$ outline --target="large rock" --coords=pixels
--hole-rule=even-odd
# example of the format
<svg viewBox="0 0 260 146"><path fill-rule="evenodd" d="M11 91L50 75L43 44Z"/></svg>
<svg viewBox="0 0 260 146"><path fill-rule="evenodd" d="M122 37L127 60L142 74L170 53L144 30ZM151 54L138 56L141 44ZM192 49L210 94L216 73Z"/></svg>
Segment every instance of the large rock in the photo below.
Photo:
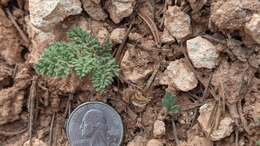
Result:
<svg viewBox="0 0 260 146"><path fill-rule="evenodd" d="M101 2L100 0L82 0L83 7L84 9L93 19L98 20L105 20L107 17L107 15L102 8L100 1Z"/></svg>
<svg viewBox="0 0 260 146"><path fill-rule="evenodd" d="M260 4L258 0L248 0L244 1L238 0L234 0L222 1L223 0L219 1L212 2L211 11L210 22L213 22L218 29L223 30L237 30L244 26L245 23L250 20L251 17L254 12L259 14L260 10Z"/></svg>
<svg viewBox="0 0 260 146"><path fill-rule="evenodd" d="M196 68L207 68L211 69L215 67L217 65L219 56L218 52L216 48L211 42L206 39L203 38L199 36L198 37L191 39L187 41L187 50L189 57Z"/></svg>
<svg viewBox="0 0 260 146"><path fill-rule="evenodd" d="M185 63L185 61L184 59L180 59L175 61L170 62L168 67L167 68L164 72L160 80L160 84L168 85L169 86L185 92L193 89L196 87L198 82L196 78L194 73L191 70Z"/></svg>
<svg viewBox="0 0 260 146"><path fill-rule="evenodd" d="M245 30L259 45L260 43L260 15L258 14L254 14L251 19L248 23L247 22L245 26Z"/></svg>
<svg viewBox="0 0 260 146"><path fill-rule="evenodd" d="M169 6L167 12L166 10L164 25L165 23L165 28L169 31L170 35L174 37L178 40L180 40L186 37L190 34L191 34L191 20L189 16L190 15L188 15L182 11L180 7L174 6Z"/></svg>
<svg viewBox="0 0 260 146"><path fill-rule="evenodd" d="M7 63L12 65L14 64L21 63L23 60L21 56L22 48L20 45L21 45L21 39L16 29L12 23L6 16L4 11L0 8L0 48L0 55L5 59Z"/></svg>
<svg viewBox="0 0 260 146"><path fill-rule="evenodd" d="M134 7L136 3L136 0L109 0L107 3L107 10L109 13L110 17L114 23L119 23L122 19L131 15L133 11Z"/></svg>
<svg viewBox="0 0 260 146"><path fill-rule="evenodd" d="M214 103L209 103L202 106L201 107L199 113L200 111L200 116L198 117L198 121L204 133L213 141L217 141L229 136L233 132L234 128L234 122L232 118L228 115L224 115L224 118L220 120L219 126L210 133L211 129L208 124L209 118L210 120L211 112L212 112L214 107Z"/></svg>
<svg viewBox="0 0 260 146"><path fill-rule="evenodd" d="M76 15L81 13L82 9L80 0L29 0L30 22L35 26L35 27L46 31L50 30L57 24L62 21L67 17L71 15Z"/></svg>

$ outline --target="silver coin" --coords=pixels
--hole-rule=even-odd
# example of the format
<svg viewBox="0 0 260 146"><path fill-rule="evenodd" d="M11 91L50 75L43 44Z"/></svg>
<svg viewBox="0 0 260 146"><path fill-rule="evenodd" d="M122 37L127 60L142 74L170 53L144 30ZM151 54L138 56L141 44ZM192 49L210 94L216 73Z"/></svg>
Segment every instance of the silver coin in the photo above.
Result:
<svg viewBox="0 0 260 146"><path fill-rule="evenodd" d="M88 102L83 104L82 104L75 109L71 114L67 123L66 128L66 132L71 146L118 146L122 143L123 137L123 125L122 120L118 113L110 106L106 104L99 102Z"/></svg>

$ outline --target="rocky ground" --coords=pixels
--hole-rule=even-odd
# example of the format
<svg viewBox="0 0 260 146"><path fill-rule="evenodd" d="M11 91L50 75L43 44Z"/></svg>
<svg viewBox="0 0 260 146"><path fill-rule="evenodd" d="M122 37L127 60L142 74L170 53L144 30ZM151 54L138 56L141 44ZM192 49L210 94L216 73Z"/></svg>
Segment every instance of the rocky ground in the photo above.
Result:
<svg viewBox="0 0 260 146"><path fill-rule="evenodd" d="M111 105L119 112L123 119L125 128L124 146L255 146L260 137L259 119L260 115L260 0L122 0L0 0L0 142L0 146L29 146L30 138L34 146L60 146L69 145L66 136L64 129L65 122L72 110L80 104L87 101L102 101ZM53 78L37 75L34 70L33 65L39 58L44 49L53 41L66 40L65 33L74 26L78 26L94 35L102 43L109 37L113 45L113 54L120 65L121 75L115 79L114 83L101 95L94 90L88 78L79 79L73 74L66 78ZM162 98L167 91L176 96L180 112L171 116L167 114L161 103Z"/></svg>

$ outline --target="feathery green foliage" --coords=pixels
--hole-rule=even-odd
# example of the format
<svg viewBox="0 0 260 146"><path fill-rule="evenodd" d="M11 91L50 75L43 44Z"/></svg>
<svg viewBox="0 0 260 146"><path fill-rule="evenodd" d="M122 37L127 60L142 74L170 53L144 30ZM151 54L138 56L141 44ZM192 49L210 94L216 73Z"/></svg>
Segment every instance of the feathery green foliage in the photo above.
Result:
<svg viewBox="0 0 260 146"><path fill-rule="evenodd" d="M163 98L162 101L162 105L166 108L169 113L178 113L179 111L179 109L177 105L176 104L176 96L171 94L172 93L167 92L166 93Z"/></svg>
<svg viewBox="0 0 260 146"><path fill-rule="evenodd" d="M97 39L90 34L84 31L81 28L77 27L70 30L67 34L70 40L69 42L55 42L45 49L42 55L36 64L35 67L37 73L42 75L46 75L54 77L65 77L71 73L71 72L75 72L79 77L83 77L89 75L91 78L93 85L97 91L102 92L106 87L112 83L114 76L118 75L119 67L116 62L111 53L112 46L107 40L102 47Z"/></svg>

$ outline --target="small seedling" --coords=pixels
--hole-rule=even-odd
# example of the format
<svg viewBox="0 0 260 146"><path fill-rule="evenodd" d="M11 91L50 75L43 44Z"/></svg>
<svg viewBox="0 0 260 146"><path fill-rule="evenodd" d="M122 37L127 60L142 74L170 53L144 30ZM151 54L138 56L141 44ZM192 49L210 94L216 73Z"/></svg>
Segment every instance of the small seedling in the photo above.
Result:
<svg viewBox="0 0 260 146"><path fill-rule="evenodd" d="M114 76L118 75L119 67L116 62L111 53L112 45L108 41L101 45L96 38L94 38L91 34L84 31L81 28L77 27L67 33L69 40L68 42L56 42L52 44L44 50L43 54L35 65L36 73L53 77L65 77L74 72L80 77L89 76L91 79L93 85L97 91L102 92L106 87L112 83Z"/></svg>
<svg viewBox="0 0 260 146"><path fill-rule="evenodd" d="M179 112L179 108L176 104L176 96L171 94L172 93L167 92L166 93L163 98L162 101L162 105L166 108L169 113L177 113Z"/></svg>

